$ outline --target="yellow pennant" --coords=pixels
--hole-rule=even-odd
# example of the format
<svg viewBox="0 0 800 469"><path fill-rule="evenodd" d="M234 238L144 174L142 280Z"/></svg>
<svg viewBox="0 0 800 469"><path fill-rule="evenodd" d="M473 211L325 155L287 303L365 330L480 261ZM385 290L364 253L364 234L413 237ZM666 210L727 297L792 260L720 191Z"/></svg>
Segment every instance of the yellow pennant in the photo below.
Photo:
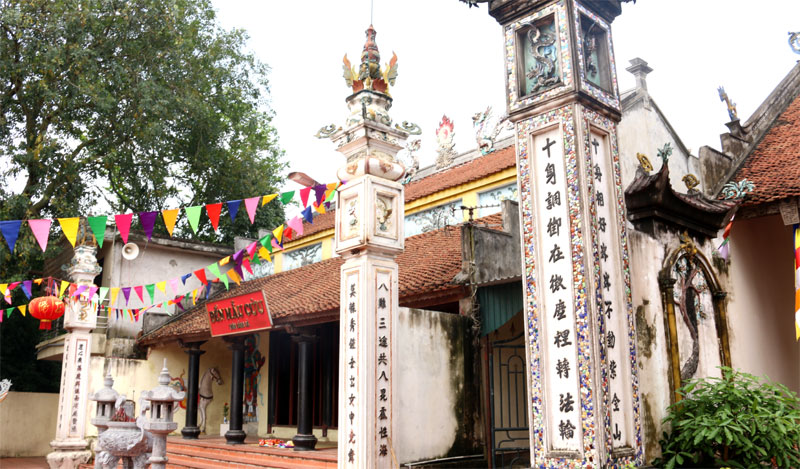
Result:
<svg viewBox="0 0 800 469"><path fill-rule="evenodd" d="M199 290L196 289L192 290L192 299L193 305L196 305L196 299L198 291Z"/></svg>
<svg viewBox="0 0 800 469"><path fill-rule="evenodd" d="M168 231L170 236L172 236L173 232L180 209L179 207L178 209L162 210L162 214L164 221L166 227Z"/></svg>
<svg viewBox="0 0 800 469"><path fill-rule="evenodd" d="M284 225L282 224L274 230L272 232L276 241L280 244L281 242L284 229Z"/></svg>
<svg viewBox="0 0 800 469"><path fill-rule="evenodd" d="M241 279L235 270L231 269L227 271L227 275L238 285L240 285L241 281Z"/></svg>
<svg viewBox="0 0 800 469"><path fill-rule="evenodd" d="M8 284L9 283L2 283L4 284L0 284L0 296L6 296L6 292Z"/></svg>
<svg viewBox="0 0 800 469"><path fill-rule="evenodd" d="M268 262L272 262L271 259L270 254L268 250L262 246L259 250L258 253L260 257Z"/></svg>
<svg viewBox="0 0 800 469"><path fill-rule="evenodd" d="M271 194L263 196L262 201L262 206L268 203L274 199L278 196L277 192L276 194Z"/></svg>
<svg viewBox="0 0 800 469"><path fill-rule="evenodd" d="M75 245L80 218L78 217L73 217L71 218L57 218L60 224L63 232L66 237L74 248Z"/></svg>
<svg viewBox="0 0 800 469"><path fill-rule="evenodd" d="M163 281L156 283L156 286L162 293L166 294L166 281Z"/></svg>
<svg viewBox="0 0 800 469"><path fill-rule="evenodd" d="M65 291L69 285L69 282L62 280L61 283L59 293L59 297L63 297Z"/></svg>
<svg viewBox="0 0 800 469"><path fill-rule="evenodd" d="M319 205L315 205L315 207L314 207L318 213L322 214L326 213L326 211L324 207L324 203L320 203Z"/></svg>
<svg viewBox="0 0 800 469"><path fill-rule="evenodd" d="M110 287L111 295L110 304L113 305L116 303L116 300L119 293L120 289L119 287L112 287L111 289Z"/></svg>
<svg viewBox="0 0 800 469"><path fill-rule="evenodd" d="M222 266L228 264L231 258L231 256L226 256L226 257L222 259L219 261L219 265Z"/></svg>
<svg viewBox="0 0 800 469"><path fill-rule="evenodd" d="M43 278L38 278L34 280L34 284L35 282L37 285L41 285L42 281L43 283Z"/></svg>
<svg viewBox="0 0 800 469"><path fill-rule="evenodd" d="M18 306L19 311L20 311L23 316L26 316L26 313L27 305L22 305Z"/></svg>

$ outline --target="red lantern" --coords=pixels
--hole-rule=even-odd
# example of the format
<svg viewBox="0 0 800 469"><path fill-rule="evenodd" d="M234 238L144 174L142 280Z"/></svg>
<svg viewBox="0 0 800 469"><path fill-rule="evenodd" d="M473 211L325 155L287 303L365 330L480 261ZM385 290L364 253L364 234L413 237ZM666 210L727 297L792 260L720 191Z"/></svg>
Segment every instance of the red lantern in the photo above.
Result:
<svg viewBox="0 0 800 469"><path fill-rule="evenodd" d="M29 311L33 317L40 320L40 329L49 330L51 329L51 321L56 320L64 314L65 310L65 305L59 298L52 296L34 298L29 305Z"/></svg>

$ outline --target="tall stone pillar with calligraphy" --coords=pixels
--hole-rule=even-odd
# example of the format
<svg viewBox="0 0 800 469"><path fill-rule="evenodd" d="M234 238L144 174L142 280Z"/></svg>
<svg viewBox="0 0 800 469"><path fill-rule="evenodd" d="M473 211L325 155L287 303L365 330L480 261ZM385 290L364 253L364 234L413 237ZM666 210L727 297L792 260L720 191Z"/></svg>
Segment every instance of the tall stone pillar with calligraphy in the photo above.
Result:
<svg viewBox="0 0 800 469"><path fill-rule="evenodd" d="M75 284L88 287L84 292L77 296L65 298L66 307L64 318L64 326L68 331L65 337L63 353L62 370L56 432L56 436L50 446L55 450L47 455L47 462L51 469L74 469L89 460L92 454L85 438L85 427L89 386L89 366L91 350L91 332L96 326L98 304L91 297L96 297L93 281L101 270L96 258L96 247L87 243L84 235L82 240L76 245L73 258L66 268L69 279Z"/></svg>
<svg viewBox="0 0 800 469"><path fill-rule="evenodd" d="M530 434L531 461L533 467L621 467L631 462L642 464L642 441L627 236L617 137L620 108L610 23L621 13L620 0L494 0L488 10L504 28L508 113L515 125L524 267Z"/></svg>
<svg viewBox="0 0 800 469"><path fill-rule="evenodd" d="M359 65L355 67L345 58L345 80L354 92L346 99L350 113L343 127L331 125L320 130L318 137L330 137L347 161L337 174L346 184L339 189L337 200L335 250L346 260L341 268L340 316L339 442L338 465L342 468L392 468L393 402L394 319L398 309L398 267L394 259L404 248L404 187L397 182L406 170L395 158L410 133L418 132L419 127L406 123L393 126L388 111L392 102L388 92L396 77L396 55L382 70L374 29L370 25Z"/></svg>

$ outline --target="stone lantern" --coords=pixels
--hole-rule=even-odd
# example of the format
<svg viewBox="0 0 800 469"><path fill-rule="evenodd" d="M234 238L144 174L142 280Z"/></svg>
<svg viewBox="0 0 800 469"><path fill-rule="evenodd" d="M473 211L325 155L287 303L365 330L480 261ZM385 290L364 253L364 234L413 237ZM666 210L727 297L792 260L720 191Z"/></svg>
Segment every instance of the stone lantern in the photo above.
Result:
<svg viewBox="0 0 800 469"><path fill-rule="evenodd" d="M102 467L101 459L101 455L104 451L99 437L107 430L109 421L112 417L114 412L115 403L119 397L119 393L112 388L114 382L110 372L105 376L104 387L95 393L90 395L89 399L96 402L96 413L94 418L90 422L97 428L98 434L97 446L95 450L95 468Z"/></svg>
<svg viewBox="0 0 800 469"><path fill-rule="evenodd" d="M166 436L177 429L178 424L173 419L173 411L175 407L185 396L185 392L179 391L169 385L170 379L165 359L158 381L160 385L151 390L143 392L141 398L148 403L150 414L144 423L143 428L151 433L153 437L153 447L151 456L148 461L153 469L165 469L167 460L166 453Z"/></svg>

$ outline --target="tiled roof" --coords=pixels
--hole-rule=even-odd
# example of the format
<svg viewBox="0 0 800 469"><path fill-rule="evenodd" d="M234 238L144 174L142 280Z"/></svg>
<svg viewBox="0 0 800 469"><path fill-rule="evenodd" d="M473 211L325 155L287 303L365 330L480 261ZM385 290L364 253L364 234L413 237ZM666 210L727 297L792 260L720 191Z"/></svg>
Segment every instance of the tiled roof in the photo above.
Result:
<svg viewBox="0 0 800 469"><path fill-rule="evenodd" d="M459 185L469 183L506 169L514 167L516 163L514 145L511 145L484 156L479 157L462 164L432 174L428 176L405 185L405 202L408 203L413 201ZM335 212L331 210L314 218L314 224L304 223L304 232L302 236L293 238L293 240L299 240L319 232L334 228L335 220Z"/></svg>
<svg viewBox="0 0 800 469"><path fill-rule="evenodd" d="M736 172L732 180L737 181L746 178L755 184L755 190L747 196L743 205L753 205L770 202L789 197L800 196L800 96L797 96L781 115L774 122L754 151L747 157L743 164Z"/></svg>
<svg viewBox="0 0 800 469"><path fill-rule="evenodd" d="M261 289L265 292L272 316L276 324L325 318L338 319L340 278L340 267L345 260L337 257L299 268L243 283L238 287L217 296L214 300L236 296ZM461 286L450 283L462 267L461 227L447 227L407 238L404 252L398 256L400 299L401 306L422 295L445 294L459 290ZM204 305L199 305L139 339L146 345L180 337L209 337L209 325ZM492 225L502 224L501 214L496 214L477 220L477 222Z"/></svg>

